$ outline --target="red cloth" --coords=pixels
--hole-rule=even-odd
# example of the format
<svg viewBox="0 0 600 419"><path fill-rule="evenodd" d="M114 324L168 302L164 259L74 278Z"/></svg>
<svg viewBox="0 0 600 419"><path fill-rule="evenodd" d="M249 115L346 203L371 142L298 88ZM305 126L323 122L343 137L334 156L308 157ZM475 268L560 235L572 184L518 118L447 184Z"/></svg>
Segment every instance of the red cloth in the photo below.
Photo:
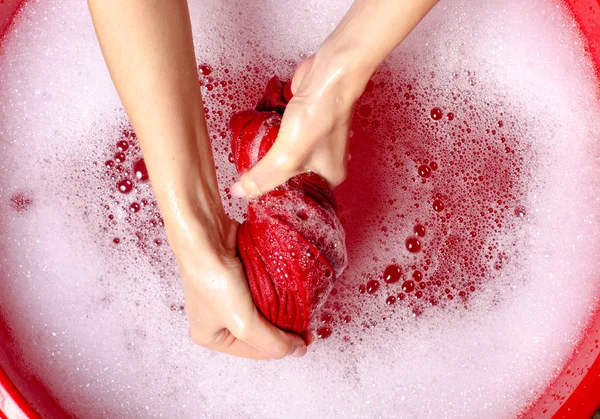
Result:
<svg viewBox="0 0 600 419"><path fill-rule="evenodd" d="M300 333L307 330L311 316L327 297L335 280L345 269L347 262L344 232L335 213L335 205L332 193L324 179L313 173L305 173L294 177L280 187L248 203L248 219L240 226L237 237L239 254L244 267L254 301L261 313L275 325L285 330ZM283 112L291 94L288 84L284 84L276 77L269 81L266 92L255 109L236 113L231 117L232 148L237 170L241 173L248 170L265 155L277 137Z"/></svg>

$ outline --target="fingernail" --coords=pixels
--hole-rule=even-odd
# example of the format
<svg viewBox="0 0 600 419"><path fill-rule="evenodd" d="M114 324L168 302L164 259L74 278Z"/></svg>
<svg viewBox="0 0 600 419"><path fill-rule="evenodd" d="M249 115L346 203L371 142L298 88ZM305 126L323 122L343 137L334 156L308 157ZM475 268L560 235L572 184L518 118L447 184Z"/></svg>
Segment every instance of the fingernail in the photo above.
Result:
<svg viewBox="0 0 600 419"><path fill-rule="evenodd" d="M289 356L296 358L300 358L306 355L307 351L307 350L306 346L302 345L303 346L295 346L295 348L290 352Z"/></svg>
<svg viewBox="0 0 600 419"><path fill-rule="evenodd" d="M245 197L245 193L240 183L238 182L236 182L232 185L231 190L231 195L234 197L239 198L243 198Z"/></svg>

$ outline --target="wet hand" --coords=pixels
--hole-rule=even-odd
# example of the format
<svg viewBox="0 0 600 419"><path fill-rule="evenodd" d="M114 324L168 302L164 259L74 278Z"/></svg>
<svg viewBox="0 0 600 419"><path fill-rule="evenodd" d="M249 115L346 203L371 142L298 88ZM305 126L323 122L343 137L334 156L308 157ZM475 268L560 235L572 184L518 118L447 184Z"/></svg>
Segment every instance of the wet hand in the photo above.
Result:
<svg viewBox="0 0 600 419"><path fill-rule="evenodd" d="M250 170L242 175L232 187L232 195L239 197L252 198L269 191L294 176L301 173L311 171L321 175L333 188L345 180L348 157L348 140L354 105L364 87L359 83L351 89L347 89L344 83L347 72L345 66L317 55L309 58L298 67L292 82L292 91L294 95L284 113L278 137L269 152Z"/></svg>
<svg viewBox="0 0 600 419"><path fill-rule="evenodd" d="M223 215L210 232L204 228L196 234L187 234L182 242L171 244L178 260L184 288L186 313L189 321L190 335L194 342L208 349L241 357L255 359L280 359L287 356L298 357L304 356L307 350L303 339L296 335L282 331L271 324L260 314L254 304L240 260L236 257L236 235L238 224ZM217 244L207 249L206 243Z"/></svg>

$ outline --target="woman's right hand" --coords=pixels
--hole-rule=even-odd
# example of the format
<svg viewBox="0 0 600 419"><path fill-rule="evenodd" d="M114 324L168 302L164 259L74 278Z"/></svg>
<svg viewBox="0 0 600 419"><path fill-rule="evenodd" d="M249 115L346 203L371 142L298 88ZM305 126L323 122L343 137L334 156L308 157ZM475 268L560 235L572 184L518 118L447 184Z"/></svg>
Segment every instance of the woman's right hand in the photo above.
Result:
<svg viewBox="0 0 600 419"><path fill-rule="evenodd" d="M236 235L238 223L227 218L225 214L219 211L220 215L215 215L216 222L208 231L205 225L195 233L189 231L180 236L172 232L170 242L178 260L183 283L185 298L185 310L188 318L191 338L196 343L208 349L241 357L256 359L280 359L286 356L301 357L306 354L307 348L302 338L297 335L285 332L277 328L258 312L251 295L241 262L236 255Z"/></svg>

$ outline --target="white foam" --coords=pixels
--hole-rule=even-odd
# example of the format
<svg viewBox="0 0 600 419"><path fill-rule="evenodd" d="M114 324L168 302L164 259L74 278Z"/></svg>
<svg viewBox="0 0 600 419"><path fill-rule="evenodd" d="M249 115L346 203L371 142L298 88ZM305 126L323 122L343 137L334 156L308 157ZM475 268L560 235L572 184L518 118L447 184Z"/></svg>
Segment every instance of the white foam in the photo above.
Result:
<svg viewBox="0 0 600 419"><path fill-rule="evenodd" d="M356 123L349 180L338 192L348 236L350 268L337 285L338 294L324 310L331 313L337 301L353 321L334 325L334 335L317 343L304 360L256 363L209 353L189 342L175 263L166 245L154 246L154 240L166 241L160 228L147 225L157 218L148 184L138 184L130 195L120 195L103 162L112 157L126 121L97 45L84 1L29 2L6 40L0 62L0 206L1 266L7 281L0 289L0 306L15 331L28 372L44 381L66 408L83 417L375 417L512 417L540 393L565 362L596 301L600 286L593 264L600 249L597 169L598 107L589 63L582 58L582 42L572 31L572 22L554 2L501 0L483 2L459 0L442 1L375 77L377 93L363 99L375 109L367 130ZM299 5L290 1L261 2L248 10L244 2L194 2L191 6L198 60L214 66L203 87L221 185L225 192L235 174L224 133L232 102L240 109L252 107L271 72L289 76L301 55L313 52L350 3L310 0ZM451 194L441 179L456 179L457 197L479 188L459 179L484 172L505 148L486 132L500 117L516 155L497 164L503 171L518 163L522 174L503 172L487 177L491 190L513 191L517 196L501 199L527 209L522 219L505 215L502 228L487 214L481 222L473 259L487 265L488 279L456 276L454 298L433 306L411 295L389 307L385 297L401 292L401 283L384 285L374 295L358 295L358 285L379 276L387 263L398 262L407 276L430 256L428 279L450 264L442 253L444 224L451 226L448 237L462 234L457 221L442 221L430 208L434 193ZM403 244L418 219L427 227L422 253L408 255ZM441 166L424 185L416 173L419 159L434 159ZM467 204L449 196L446 212L477 214L468 195ZM357 197L351 183L361 176L381 188ZM432 106L456 113L453 123L430 120ZM19 192L33 201L27 210L16 211L10 200ZM206 88L209 78L233 81L227 91ZM150 203L137 214L129 215L129 203L146 198ZM410 103L399 110L382 113L391 100ZM428 298L445 295L433 284L423 291ZM456 295L472 283L478 286L464 301ZM243 205L225 200L233 215L241 216ZM123 166L128 170L138 151L131 149ZM470 121L470 136L456 127ZM484 203L500 214L504 204ZM373 144L357 144L362 137L373 139ZM489 162L473 160L480 151ZM512 188L502 185L507 179L516 182ZM456 145L462 139L480 141Z"/></svg>

